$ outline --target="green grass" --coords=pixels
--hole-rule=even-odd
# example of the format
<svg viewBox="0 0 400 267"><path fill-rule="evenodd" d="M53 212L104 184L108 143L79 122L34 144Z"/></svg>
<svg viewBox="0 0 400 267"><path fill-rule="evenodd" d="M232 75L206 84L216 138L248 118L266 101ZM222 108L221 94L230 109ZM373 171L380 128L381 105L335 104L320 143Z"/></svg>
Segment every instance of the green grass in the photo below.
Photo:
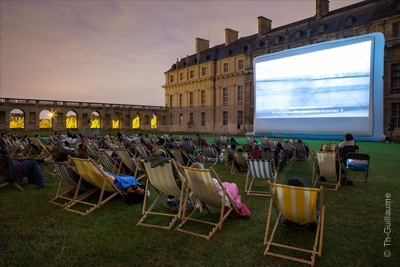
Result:
<svg viewBox="0 0 400 267"><path fill-rule="evenodd" d="M100 209L85 217L64 210L48 201L55 196L59 179L55 177L46 179L52 188L37 189L25 182L23 192L12 186L0 188L0 211L1 245L0 266L192 266L306 266L286 260L263 256L263 244L269 204L269 198L243 195L245 176L230 175L230 169L219 162L215 168L222 181L234 182L238 185L242 200L249 208L252 213L251 219L238 219L228 218L223 227L210 241L178 232L135 226L141 217L142 204L128 206L121 197L116 197ZM325 226L322 256L316 258L316 266L395 266L395 259L399 259L399 225L400 217L398 209L400 163L399 144L393 144L366 142L357 142L361 152L370 154L371 158L370 172L367 184L357 183L352 186L342 187L336 192L324 191L325 215ZM311 186L312 162L297 161L291 162L279 173L278 183L286 183L291 176L299 176L304 180L307 186ZM312 232L280 227L277 237L286 242L308 245L312 243ZM391 246L384 248L385 204L387 192L391 194L390 200L391 214ZM312 149L318 149L323 140L306 140ZM386 258L383 253L387 248L393 254ZM244 137L236 137L240 144L245 142ZM207 136L208 141L212 142L211 136ZM156 196L152 191L151 200ZM358 176L355 172L350 178Z"/></svg>

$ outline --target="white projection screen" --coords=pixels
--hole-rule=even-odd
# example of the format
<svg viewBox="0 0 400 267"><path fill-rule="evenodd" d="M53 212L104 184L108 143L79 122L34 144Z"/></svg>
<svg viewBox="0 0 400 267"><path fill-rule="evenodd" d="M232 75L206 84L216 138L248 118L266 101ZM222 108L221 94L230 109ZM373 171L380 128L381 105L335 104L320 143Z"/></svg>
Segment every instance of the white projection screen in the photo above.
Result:
<svg viewBox="0 0 400 267"><path fill-rule="evenodd" d="M366 35L327 42L291 49L254 58L254 94L255 98L254 127L254 135L265 135L271 137L329 139L343 140L345 133L352 133L357 140L365 140L380 141L384 140L383 129L383 78L384 36L380 32Z"/></svg>

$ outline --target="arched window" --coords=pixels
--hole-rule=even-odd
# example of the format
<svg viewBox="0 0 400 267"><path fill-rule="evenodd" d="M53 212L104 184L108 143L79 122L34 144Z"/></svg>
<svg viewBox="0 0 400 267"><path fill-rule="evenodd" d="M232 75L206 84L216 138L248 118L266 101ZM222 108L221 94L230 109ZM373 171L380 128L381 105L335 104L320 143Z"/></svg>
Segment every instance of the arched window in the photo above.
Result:
<svg viewBox="0 0 400 267"><path fill-rule="evenodd" d="M39 115L39 128L42 129L51 129L53 125L54 112L47 110L42 110Z"/></svg>
<svg viewBox="0 0 400 267"><path fill-rule="evenodd" d="M135 129L140 129L141 125L141 118L140 114L136 114L136 117L133 119L132 124L132 128Z"/></svg>
<svg viewBox="0 0 400 267"><path fill-rule="evenodd" d="M121 129L122 114L118 113L114 113L112 120L112 128L115 129Z"/></svg>
<svg viewBox="0 0 400 267"><path fill-rule="evenodd" d="M151 118L151 129L157 129L158 125L158 118L156 114L153 114Z"/></svg>
<svg viewBox="0 0 400 267"><path fill-rule="evenodd" d="M100 114L97 112L92 112L90 118L90 128L93 129L100 129Z"/></svg>
<svg viewBox="0 0 400 267"><path fill-rule="evenodd" d="M24 129L25 127L25 115L23 111L19 109L13 109L10 113L10 129Z"/></svg>
<svg viewBox="0 0 400 267"><path fill-rule="evenodd" d="M66 128L69 129L77 129L78 127L78 121L77 114L73 111L69 111L66 115Z"/></svg>

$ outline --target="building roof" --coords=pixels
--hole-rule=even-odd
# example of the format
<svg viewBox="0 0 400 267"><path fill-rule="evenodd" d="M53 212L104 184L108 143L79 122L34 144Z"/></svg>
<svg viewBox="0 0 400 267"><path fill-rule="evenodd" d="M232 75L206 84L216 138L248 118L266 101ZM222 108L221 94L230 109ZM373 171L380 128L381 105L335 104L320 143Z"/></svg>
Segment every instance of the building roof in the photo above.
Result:
<svg viewBox="0 0 400 267"><path fill-rule="evenodd" d="M300 41L326 34L328 34L364 25L371 21L377 20L400 13L397 0L367 0L329 12L326 16L319 19L315 16L275 28L271 29L267 34L259 36L258 33L246 37L242 37L227 46L224 43L200 52L199 55L195 54L185 57L173 65L166 73L172 71L183 68L192 66L209 61L218 60L251 52L267 49L284 44L294 42Z"/></svg>

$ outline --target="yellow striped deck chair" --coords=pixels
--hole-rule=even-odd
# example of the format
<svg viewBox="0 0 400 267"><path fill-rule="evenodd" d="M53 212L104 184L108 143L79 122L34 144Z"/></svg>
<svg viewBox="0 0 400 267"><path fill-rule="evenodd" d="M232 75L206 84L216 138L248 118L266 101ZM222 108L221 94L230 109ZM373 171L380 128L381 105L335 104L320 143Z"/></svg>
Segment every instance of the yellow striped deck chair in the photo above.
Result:
<svg viewBox="0 0 400 267"><path fill-rule="evenodd" d="M337 144L333 143L324 143L320 145L320 151L337 151Z"/></svg>
<svg viewBox="0 0 400 267"><path fill-rule="evenodd" d="M265 236L264 241L264 245L267 245L264 254L307 264L314 265L316 255L321 256L322 252L322 247L324 223L324 214L325 208L323 204L323 188L321 185L320 189L300 187L276 184L271 184L268 180L268 186L271 193L271 197ZM274 242L274 237L282 217L300 225L311 223L316 223L317 227L313 244L312 250L283 244ZM292 255L282 254L270 251L273 246L291 250L298 251L311 254L311 259L307 260L302 257L296 257ZM273 208L277 214L277 219L270 237L268 238L272 212ZM318 193L320 195L319 214L317 217L317 203Z"/></svg>
<svg viewBox="0 0 400 267"><path fill-rule="evenodd" d="M267 196L271 196L268 190L268 185L264 182L268 179L272 179L274 183L276 183L278 175L275 165L273 160L247 160L249 170L247 174L245 187L245 191L248 195ZM266 189L265 191L252 190L253 186L256 187L262 187ZM264 180L263 184L255 182L257 180Z"/></svg>
<svg viewBox="0 0 400 267"><path fill-rule="evenodd" d="M184 170L184 173L188 183L186 190L185 206L183 209L182 223L175 229L178 231L197 236L210 240L217 230L222 228L222 224L233 210L238 213L238 211L234 203L227 193L227 192L218 176L212 167L209 169L201 169L185 167L179 167ZM195 209L186 217L186 208L189 189L190 188L199 201L206 205L206 210L210 212L207 206L214 207L220 209L219 218L218 222L211 222L208 220L204 220L194 217L197 211L199 211L201 205L196 205ZM207 235L183 229L183 226L189 221L195 222L212 226L212 228ZM220 186L223 190L223 195L221 197L214 184L212 179L213 177L217 180ZM225 196L228 198L230 206L228 210L224 212L225 206Z"/></svg>
<svg viewBox="0 0 400 267"><path fill-rule="evenodd" d="M179 171L174 160L172 158L169 162L165 162L163 166L159 166L152 168L151 163L145 160L141 162L144 166L148 179L147 179L145 192L147 192L150 184L154 188L157 194L157 198L153 202L150 207L146 210L146 205L148 198L146 193L143 204L143 208L142 212L143 216L140 220L136 225L140 225L149 227L160 228L164 229L171 230L175 223L181 216L183 205L183 195L185 184L183 176ZM168 195L180 197L179 209L178 209L177 213L155 212L153 210L157 203L161 200L166 209L168 207L163 196L168 196ZM146 218L150 215L154 215L172 217L172 221L167 226L145 223ZM175 170L177 174L182 176L181 181L179 187L174 176L173 170Z"/></svg>
<svg viewBox="0 0 400 267"><path fill-rule="evenodd" d="M247 170L248 168L247 161L249 157L249 154L246 152L235 152L234 155L233 163L231 169L231 174L235 174L236 172L236 165L243 169ZM242 173L242 174L246 174L247 172L246 173Z"/></svg>
<svg viewBox="0 0 400 267"><path fill-rule="evenodd" d="M85 201L89 195L82 196L76 195L71 203L67 205L64 209L70 211L83 215L86 215L94 211L99 208L110 200L114 197L119 194L124 198L122 192L115 186L113 181L110 175L108 175L101 169L98 166L92 159L71 158L75 164L77 168L80 175L80 180L77 187L76 191L79 192L82 179L94 186L100 194L99 198L97 203L93 203ZM77 209L73 209L73 207L78 204L80 204L90 207L85 211L83 212ZM107 192L112 193L104 199L104 193Z"/></svg>
<svg viewBox="0 0 400 267"><path fill-rule="evenodd" d="M329 188L324 188L327 190L337 191L341 184L342 175L340 163L339 154L337 151L333 152L323 151L314 151L315 156L314 157L313 171L312 182L314 188L318 184L322 184L326 185L335 186L333 189ZM326 181L320 181L324 179Z"/></svg>

